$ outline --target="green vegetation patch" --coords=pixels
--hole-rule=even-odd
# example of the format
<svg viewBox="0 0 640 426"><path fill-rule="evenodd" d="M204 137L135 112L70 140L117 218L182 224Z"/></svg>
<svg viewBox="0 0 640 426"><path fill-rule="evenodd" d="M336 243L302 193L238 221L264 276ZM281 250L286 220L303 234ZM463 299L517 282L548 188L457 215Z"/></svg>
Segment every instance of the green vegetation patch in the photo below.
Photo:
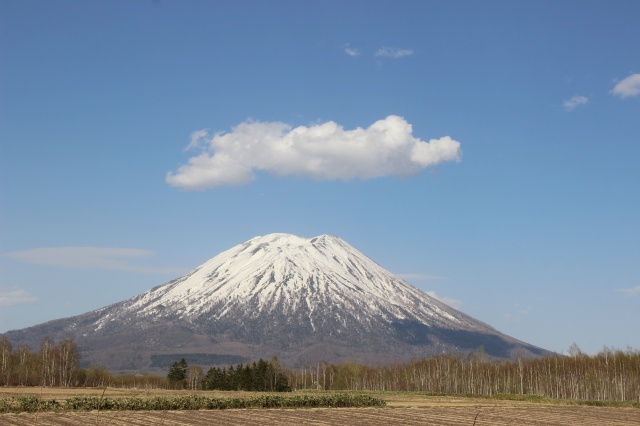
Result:
<svg viewBox="0 0 640 426"><path fill-rule="evenodd" d="M584 405L589 406L612 407L640 408L640 402L612 400L589 400L567 399L558 399L546 397L542 395L530 394L497 394L489 398L492 399L518 401L523 401L537 403L553 404L572 405Z"/></svg>
<svg viewBox="0 0 640 426"><path fill-rule="evenodd" d="M286 396L265 394L246 398L222 398L193 395L166 397L138 398L119 398L84 396L67 399L62 401L42 399L38 397L30 396L14 398L0 399L0 413L17 413L24 412L57 411L125 410L132 411L199 410L203 409L212 410L258 408L307 408L330 407L336 408L373 407L383 407L387 404L384 400L363 394L352 394L340 393L325 395L302 395Z"/></svg>
<svg viewBox="0 0 640 426"><path fill-rule="evenodd" d="M532 394L497 394L490 398L501 400L520 401L534 402L541 403L548 403L558 401L551 398L542 395Z"/></svg>

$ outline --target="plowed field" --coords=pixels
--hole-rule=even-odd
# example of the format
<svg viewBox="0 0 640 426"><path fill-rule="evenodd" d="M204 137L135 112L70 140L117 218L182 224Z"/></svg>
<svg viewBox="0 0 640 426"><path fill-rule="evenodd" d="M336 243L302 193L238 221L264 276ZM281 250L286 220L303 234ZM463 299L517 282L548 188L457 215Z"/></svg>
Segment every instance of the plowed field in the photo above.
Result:
<svg viewBox="0 0 640 426"><path fill-rule="evenodd" d="M209 411L159 411L85 412L0 414L0 426L65 425L69 426L102 425L122 426L129 425L165 425L169 426L186 425L211 425L222 424L226 426L263 424L274 425L337 425L360 426L413 425L459 426L502 425L574 425L579 426L640 425L640 408L630 408L578 406L476 398L437 396L429 396L411 393L376 394L388 402L388 408L260 409ZM59 398L98 393L103 391L82 389L52 389L0 388L0 397L16 396L28 394L38 394L42 397ZM106 393L111 396L132 396L133 391L110 389ZM154 391L150 393L163 395L181 393L173 391ZM226 393L218 396L242 395L247 393Z"/></svg>
<svg viewBox="0 0 640 426"><path fill-rule="evenodd" d="M314 409L299 409L291 410L269 409L206 411L134 412L110 412L15 414L0 414L0 424L9 426L56 425L81 426L93 424L120 426L131 425L165 425L169 426L188 425L208 425L222 424L232 426L261 424L276 425L348 425L352 426L421 425L464 426L479 425L573 425L590 426L623 425L636 426L640 424L640 410L627 408L547 406L539 407L504 407L475 409L470 407L408 408Z"/></svg>

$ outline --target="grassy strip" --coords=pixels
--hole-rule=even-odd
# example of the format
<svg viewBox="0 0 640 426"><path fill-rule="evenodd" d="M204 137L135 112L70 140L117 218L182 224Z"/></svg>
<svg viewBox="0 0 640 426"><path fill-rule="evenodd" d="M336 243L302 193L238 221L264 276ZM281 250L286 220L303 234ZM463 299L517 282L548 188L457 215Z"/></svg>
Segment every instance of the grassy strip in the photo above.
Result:
<svg viewBox="0 0 640 426"><path fill-rule="evenodd" d="M220 398L195 395L143 398L76 397L59 401L52 399L44 399L34 396L0 399L0 413L40 412L45 411L79 411L102 410L143 410L148 411L163 410L196 410L205 409L209 410L259 408L304 408L327 407L382 407L387 404L384 400L367 395L359 394L332 394L330 395L300 395L292 396L266 395L244 398Z"/></svg>
<svg viewBox="0 0 640 426"><path fill-rule="evenodd" d="M523 401L537 403L551 404L574 405L598 406L605 407L617 407L640 408L640 402L611 400L583 400L555 399L546 397L541 395L525 394L498 394L491 397L492 399L518 401Z"/></svg>
<svg viewBox="0 0 640 426"><path fill-rule="evenodd" d="M567 405L590 406L609 407L632 408L640 408L640 402L613 400L590 400L568 399L557 399L535 394L495 394L491 396L487 396L468 394L452 394L425 392L398 391L370 391L366 393L381 397L387 396L401 396L410 395L430 397L466 398L492 400L517 401L553 405Z"/></svg>

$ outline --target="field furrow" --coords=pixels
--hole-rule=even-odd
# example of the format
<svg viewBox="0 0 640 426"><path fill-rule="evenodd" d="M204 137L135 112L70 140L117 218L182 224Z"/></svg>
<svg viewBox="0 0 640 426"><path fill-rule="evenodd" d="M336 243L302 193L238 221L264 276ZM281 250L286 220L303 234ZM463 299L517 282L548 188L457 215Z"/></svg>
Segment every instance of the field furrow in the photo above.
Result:
<svg viewBox="0 0 640 426"><path fill-rule="evenodd" d="M640 410L631 408L547 406L543 407L498 407L494 408L458 407L424 408L351 408L331 409L327 408L311 409L252 409L211 411L207 410L193 411L138 412L134 411L110 412L88 412L21 414L0 414L0 424L8 426L83 426L89 424L117 426L141 425L186 426L202 426L214 424L223 424L227 426L242 426L254 424L287 425L294 424L320 426L342 425L347 424L351 426L381 426L391 424L449 426L469 426L475 422L476 426L526 425L541 426L559 425L592 426L608 425L636 426L640 424Z"/></svg>
<svg viewBox="0 0 640 426"><path fill-rule="evenodd" d="M640 409L631 407L563 405L560 401L546 403L517 400L450 396L433 396L409 392L405 393L382 393L373 395L386 400L387 408L362 408L238 409L183 411L96 411L20 413L0 414L0 426L47 426L51 425L74 426L96 425L123 426L209 426L213 424L221 424L227 426L240 426L258 424L281 425L297 424L315 426L347 425L352 426L379 426L393 424L413 426L425 425L442 426L483 426L520 425L543 426L555 425L594 426L640 426ZM20 388L10 388L0 387L0 396L4 398L22 398L28 396L36 396L43 399L63 400L80 396L123 398L138 396L168 398L176 396L185 397L190 394L185 391L104 389ZM257 394L243 392L201 393L201 395L225 398L251 398Z"/></svg>

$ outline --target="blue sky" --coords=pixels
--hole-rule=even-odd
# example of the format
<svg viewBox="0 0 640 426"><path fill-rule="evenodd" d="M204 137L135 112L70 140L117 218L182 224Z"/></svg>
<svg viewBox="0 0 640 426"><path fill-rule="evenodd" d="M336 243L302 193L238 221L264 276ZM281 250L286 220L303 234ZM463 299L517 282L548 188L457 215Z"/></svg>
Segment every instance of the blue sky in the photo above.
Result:
<svg viewBox="0 0 640 426"><path fill-rule="evenodd" d="M0 332L82 313L128 298L179 276L222 251L255 236L279 231L310 237L322 234L338 235L390 271L507 334L550 350L564 351L574 342L587 352L598 352L603 346L640 348L640 24L639 1L321 1L0 1Z"/></svg>

